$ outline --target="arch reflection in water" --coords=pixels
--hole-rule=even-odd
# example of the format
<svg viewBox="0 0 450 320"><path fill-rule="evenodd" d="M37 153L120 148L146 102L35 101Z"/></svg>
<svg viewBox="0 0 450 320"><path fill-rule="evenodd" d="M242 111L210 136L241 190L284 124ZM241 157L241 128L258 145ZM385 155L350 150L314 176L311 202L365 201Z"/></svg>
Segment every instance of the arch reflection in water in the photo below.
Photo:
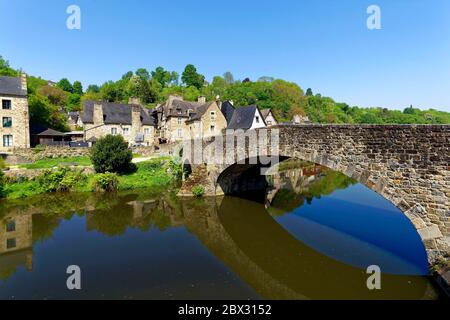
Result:
<svg viewBox="0 0 450 320"><path fill-rule="evenodd" d="M269 190L265 190L262 203L232 197L198 200L179 200L170 193L158 194L139 192L117 196L71 195L57 195L13 202L2 202L0 209L1 228L0 235L0 298L61 298L228 299L264 298L275 299L376 299L380 298L417 299L438 297L426 277L420 277L423 247L403 247L401 242L391 246L394 234L364 229L355 222L357 212L381 211L386 209L378 200L350 181L334 173L310 166L306 168L292 168L268 179ZM366 288L365 265L373 259L389 271L382 278L383 290L373 293ZM83 269L83 291L69 293L65 288L65 267L75 263ZM363 205L358 204L354 199L363 200ZM13 221L16 229L11 232ZM388 275L397 272L404 275ZM347 201L350 194L352 202Z"/></svg>

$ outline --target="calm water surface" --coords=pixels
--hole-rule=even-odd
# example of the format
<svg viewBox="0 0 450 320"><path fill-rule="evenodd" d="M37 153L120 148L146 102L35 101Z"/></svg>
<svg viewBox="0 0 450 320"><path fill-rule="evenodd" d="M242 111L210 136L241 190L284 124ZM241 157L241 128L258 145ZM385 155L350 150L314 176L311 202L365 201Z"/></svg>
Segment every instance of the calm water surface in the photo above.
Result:
<svg viewBox="0 0 450 320"><path fill-rule="evenodd" d="M399 210L375 193L337 173L313 165L284 169L280 174L268 178L271 188L235 197L198 200L180 200L169 191L162 192L138 191L119 195L63 194L0 203L0 299L52 299L105 298L122 299L438 299L439 295L427 277L427 260L423 245L413 226ZM69 291L66 287L66 267L77 264L82 269L82 291ZM368 276L365 271L369 265L379 265L383 271L381 292L368 291L366 284Z"/></svg>

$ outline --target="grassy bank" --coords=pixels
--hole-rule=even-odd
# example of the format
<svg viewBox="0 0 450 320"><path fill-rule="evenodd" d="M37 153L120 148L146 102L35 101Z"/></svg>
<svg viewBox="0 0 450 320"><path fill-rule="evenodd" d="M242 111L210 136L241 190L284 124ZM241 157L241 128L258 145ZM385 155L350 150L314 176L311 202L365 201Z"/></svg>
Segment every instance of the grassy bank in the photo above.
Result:
<svg viewBox="0 0 450 320"><path fill-rule="evenodd" d="M3 197L7 199L19 199L47 193L58 192L92 192L96 190L96 182L99 176L93 174L89 175L83 174L81 170L58 167L58 169L44 171L41 176L31 180L7 181L3 190ZM173 161L167 158L159 158L137 164L135 172L117 176L117 191L149 188L151 189L166 188L173 185L178 181L181 171L181 167ZM52 168L62 163L53 163L52 158L35 164L29 168L37 169ZM86 159L78 158L79 163L87 163ZM73 164L73 162L67 162Z"/></svg>
<svg viewBox="0 0 450 320"><path fill-rule="evenodd" d="M48 169L59 166L88 166L93 165L89 157L85 156L86 157L78 157L56 158L51 158L39 160L31 164L27 164L19 165L19 168L32 169Z"/></svg>

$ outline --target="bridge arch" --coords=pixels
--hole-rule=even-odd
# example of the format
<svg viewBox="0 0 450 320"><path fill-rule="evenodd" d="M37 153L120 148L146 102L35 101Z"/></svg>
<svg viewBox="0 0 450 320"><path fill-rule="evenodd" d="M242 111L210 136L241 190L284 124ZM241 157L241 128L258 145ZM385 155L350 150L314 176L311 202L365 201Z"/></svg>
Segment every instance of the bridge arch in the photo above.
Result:
<svg viewBox="0 0 450 320"><path fill-rule="evenodd" d="M281 157L300 159L321 165L352 178L376 192L392 203L404 213L414 225L422 239L427 250L431 262L442 256L450 256L450 125L309 125L307 126L282 126L269 129L279 131L278 153ZM226 161L233 164L219 164L210 140L204 144L204 159L214 195L228 193L220 186L228 173L233 172L233 165L254 155L255 143L248 143L232 155L234 161ZM258 156L270 156L267 151L270 147L265 150L258 150ZM220 154L227 154L228 149L224 149ZM218 140L230 140L227 136Z"/></svg>

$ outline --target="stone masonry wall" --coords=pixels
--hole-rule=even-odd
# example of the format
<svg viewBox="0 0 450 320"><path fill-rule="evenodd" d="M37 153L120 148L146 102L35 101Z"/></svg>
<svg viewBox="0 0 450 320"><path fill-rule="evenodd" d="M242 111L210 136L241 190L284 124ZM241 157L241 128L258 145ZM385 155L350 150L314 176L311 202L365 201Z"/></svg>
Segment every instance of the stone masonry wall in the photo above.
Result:
<svg viewBox="0 0 450 320"><path fill-rule="evenodd" d="M14 149L13 154L7 156L5 160L8 165L14 165L33 162L44 159L49 158L65 158L70 157L89 156L90 148L81 148L59 147L47 147L43 150L33 149Z"/></svg>

